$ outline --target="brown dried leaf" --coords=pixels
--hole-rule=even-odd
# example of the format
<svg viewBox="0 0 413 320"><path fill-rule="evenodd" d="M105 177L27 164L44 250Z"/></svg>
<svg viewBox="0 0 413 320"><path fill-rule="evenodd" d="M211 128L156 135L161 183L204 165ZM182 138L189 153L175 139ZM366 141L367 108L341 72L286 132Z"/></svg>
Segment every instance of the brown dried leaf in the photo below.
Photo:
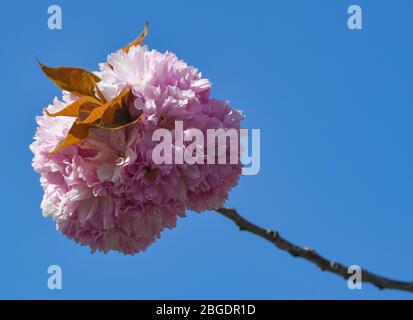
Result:
<svg viewBox="0 0 413 320"><path fill-rule="evenodd" d="M126 87L119 95L106 103L92 110L86 119L81 123L93 123L98 122L97 124L98 128L101 122L108 123L114 123L117 119L117 113L116 108L122 110L122 114L125 108L129 115L127 108L127 100L131 92L131 87Z"/></svg>
<svg viewBox="0 0 413 320"><path fill-rule="evenodd" d="M101 103L103 104L107 102L106 99L101 91L97 85L97 84L94 78L91 78L91 81L96 91L96 93Z"/></svg>
<svg viewBox="0 0 413 320"><path fill-rule="evenodd" d="M100 78L94 74L86 70L81 68L69 67L50 67L46 66L39 61L38 62L40 67L50 80L54 82L57 86L63 90L65 90L77 95L84 95L88 96L93 97L95 96L94 87L94 82L99 82Z"/></svg>
<svg viewBox="0 0 413 320"><path fill-rule="evenodd" d="M98 100L92 97L87 96L83 96L74 102L63 109L55 113L51 113L46 109L44 109L44 111L48 116L52 117L63 116L76 117L80 117L82 110L87 110L91 108L100 106L101 104Z"/></svg>
<svg viewBox="0 0 413 320"><path fill-rule="evenodd" d="M76 121L72 126L67 135L50 154L51 157L64 149L79 142L87 137L89 129L93 127L110 130L115 130L130 125L139 121L141 117L134 119L131 118L128 108L128 100L132 91L130 87L126 87L118 96L102 105L97 99L85 96L81 98L57 113L52 114L45 110L46 114L51 117L64 116L78 117Z"/></svg>
<svg viewBox="0 0 413 320"><path fill-rule="evenodd" d="M122 50L127 53L129 51L130 47L135 46L141 45L142 42L145 37L147 36L148 32L148 22L146 22L144 28L143 32L140 34L138 38L137 38L133 41L123 47Z"/></svg>
<svg viewBox="0 0 413 320"><path fill-rule="evenodd" d="M92 126L89 124L78 123L77 120L72 126L67 135L56 147L49 155L50 157L55 155L64 149L70 146L78 143L82 140L86 138L89 130Z"/></svg>
<svg viewBox="0 0 413 320"><path fill-rule="evenodd" d="M116 130L126 127L135 123L136 123L142 119L142 115L135 119L133 119L129 117L128 120L122 121L116 122L118 123L107 124L103 124L99 125L99 129L100 128L113 131Z"/></svg>

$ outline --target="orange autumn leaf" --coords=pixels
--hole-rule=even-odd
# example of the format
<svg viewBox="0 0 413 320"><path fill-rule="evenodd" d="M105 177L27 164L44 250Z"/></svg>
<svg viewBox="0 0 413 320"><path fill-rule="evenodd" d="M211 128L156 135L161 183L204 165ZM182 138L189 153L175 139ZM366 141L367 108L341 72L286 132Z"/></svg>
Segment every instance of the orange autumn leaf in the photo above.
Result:
<svg viewBox="0 0 413 320"><path fill-rule="evenodd" d="M77 117L81 118L82 109L87 110L94 106L97 107L101 105L100 101L92 97L87 96L83 96L74 102L63 109L55 113L50 113L47 109L43 109L48 116L53 117L62 116ZM90 106L89 108L86 106Z"/></svg>
<svg viewBox="0 0 413 320"><path fill-rule="evenodd" d="M130 125L135 123L141 119L141 117L135 118L137 119L132 119L128 109L128 100L132 91L130 87L126 87L119 95L105 104L100 107L94 109L89 115L82 123L88 123L95 122L95 127L103 129L112 130L116 130Z"/></svg>
<svg viewBox="0 0 413 320"><path fill-rule="evenodd" d="M97 85L97 83L95 79L94 78L90 78L91 81L93 85L95 90L96 90L96 94L98 97L101 103L105 103L107 102L105 97Z"/></svg>
<svg viewBox="0 0 413 320"><path fill-rule="evenodd" d="M89 123L96 122L97 127L105 128L107 127L114 128L122 126L131 120L127 105L127 100L131 92L131 87L126 87L118 96L99 107L94 109L84 121L84 123Z"/></svg>
<svg viewBox="0 0 413 320"><path fill-rule="evenodd" d="M129 51L130 47L134 46L138 46L142 44L143 39L147 36L148 32L148 22L146 22L144 28L143 32L140 34L138 38L137 38L133 41L123 47L122 50L127 53Z"/></svg>
<svg viewBox="0 0 413 320"><path fill-rule="evenodd" d="M87 135L90 128L98 128L110 130L116 130L130 125L140 120L141 116L134 120L130 115L128 108L128 100L132 91L130 87L126 87L120 94L111 100L103 104L94 98L85 96L81 98L57 113L52 114L45 110L46 114L53 117L60 116L72 116L77 118L75 123L72 126L68 134L51 153L50 156L54 155L66 148L83 140Z"/></svg>
<svg viewBox="0 0 413 320"><path fill-rule="evenodd" d="M79 142L87 137L89 129L92 127L88 124L79 123L76 121L72 126L67 135L56 147L49 155L50 157L55 155L64 149L72 145L79 143Z"/></svg>
<svg viewBox="0 0 413 320"><path fill-rule="evenodd" d="M66 137L60 141L56 147L50 154L51 157L64 149L79 142L87 137L90 128L97 128L109 130L116 130L130 125L142 119L142 115L133 120L128 109L128 101L132 91L130 87L126 87L118 96L109 101L106 100L103 94L99 89L96 83L102 80L94 74L82 68L62 67L48 67L38 61L40 67L47 77L55 83L60 89L73 93L80 98L56 113L51 113L45 109L44 111L49 117L67 116L76 118ZM148 22L146 22L143 32L139 36L139 37L122 48L123 52L128 52L130 47L140 45L148 33Z"/></svg>
<svg viewBox="0 0 413 320"><path fill-rule="evenodd" d="M95 87L94 83L100 81L100 78L94 74L86 70L81 68L69 67L50 67L46 66L39 61L38 62L39 66L49 79L54 82L57 86L63 90L71 92L74 94L82 96L84 95L94 97L95 95L94 89Z"/></svg>
<svg viewBox="0 0 413 320"><path fill-rule="evenodd" d="M108 130L117 130L126 127L135 123L142 119L142 113L138 118L134 119L130 116L127 105L116 107L116 106L107 109L100 120L97 124L97 127Z"/></svg>
<svg viewBox="0 0 413 320"><path fill-rule="evenodd" d="M111 131L117 130L121 129L136 123L142 119L143 114L137 118L135 119L130 118L132 117L128 117L124 114L125 115L119 115L117 122L113 123L104 123L98 126L98 128L105 129Z"/></svg>

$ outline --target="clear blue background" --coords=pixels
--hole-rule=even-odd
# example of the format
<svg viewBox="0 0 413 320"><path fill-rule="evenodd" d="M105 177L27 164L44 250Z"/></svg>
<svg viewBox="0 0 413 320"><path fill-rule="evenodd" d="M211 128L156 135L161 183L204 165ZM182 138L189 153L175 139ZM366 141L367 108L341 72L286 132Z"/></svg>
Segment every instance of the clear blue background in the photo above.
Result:
<svg viewBox="0 0 413 320"><path fill-rule="evenodd" d="M0 9L1 51L1 173L0 298L294 298L413 298L411 294L394 291L380 291L366 283L360 291L350 291L344 280L332 274L320 272L313 264L292 257L253 235L239 232L229 220L213 212L199 214L189 213L187 218L180 220L176 229L165 231L160 239L144 253L133 256L94 254L56 232L53 221L43 218L39 207L42 196L38 175L31 168L32 155L28 148L35 131L35 117L59 92L38 69L34 59L35 54L49 65L81 66L93 70L108 54L134 38L141 30L146 19L150 21L150 34L145 44L160 51L170 50L189 63L198 67L213 83L213 96L231 100L233 106L242 108L248 116L243 127L261 129L261 170L258 176L243 177L227 202L257 224L279 230L285 237L301 245L315 248L325 256L346 264L356 264L383 275L405 280L413 280L412 228L413 224L413 89L413 1L338 1L305 0L261 1L84 1L3 1ZM363 31L352 31L347 28L347 7L355 2L363 8ZM47 267L56 263L63 268L63 291L47 289ZM47 9L50 4L61 5L63 12L63 30L49 30Z"/></svg>

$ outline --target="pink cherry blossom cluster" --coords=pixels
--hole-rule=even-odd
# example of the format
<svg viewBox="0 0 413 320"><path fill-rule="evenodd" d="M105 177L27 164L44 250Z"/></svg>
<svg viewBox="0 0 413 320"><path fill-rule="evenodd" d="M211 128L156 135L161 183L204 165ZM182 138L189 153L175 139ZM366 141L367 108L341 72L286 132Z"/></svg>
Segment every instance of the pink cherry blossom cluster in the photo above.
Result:
<svg viewBox="0 0 413 320"><path fill-rule="evenodd" d="M198 70L188 65L170 52L162 53L155 50L148 50L146 46L131 47L128 53L120 50L108 56L107 62L99 65L100 71L95 73L102 79L97 85L107 100L114 98L127 86L132 87L133 97L129 102L129 111L132 116L143 114L140 121L118 130L91 129L87 137L79 144L70 146L52 157L48 155L66 135L75 119L70 117L49 117L45 115L37 117L38 128L31 149L34 154L33 167L41 176L40 181L45 193L41 205L43 215L54 219L59 231L79 243L104 252L116 250L126 254L133 254L144 250L159 237L163 229L176 227L177 217L184 217L187 209L199 212L220 207L227 198L229 190L236 185L241 173L241 164L155 164L151 153L158 142L152 140L153 132L160 127L173 131L174 121L182 121L185 130L199 129L204 132L208 129L239 129L243 114L237 110L230 108L228 102L210 98L211 83L202 77ZM49 112L57 112L78 98L64 91L62 101L55 98L53 104L47 107Z"/></svg>

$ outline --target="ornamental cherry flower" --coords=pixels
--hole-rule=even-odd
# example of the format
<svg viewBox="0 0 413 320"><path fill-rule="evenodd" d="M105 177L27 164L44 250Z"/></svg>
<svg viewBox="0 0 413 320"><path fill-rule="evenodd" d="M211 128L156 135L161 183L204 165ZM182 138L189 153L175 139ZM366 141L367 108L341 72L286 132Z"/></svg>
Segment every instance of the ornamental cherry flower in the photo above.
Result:
<svg viewBox="0 0 413 320"><path fill-rule="evenodd" d="M56 98L43 115L37 117L38 128L31 149L34 154L33 167L39 174L44 193L41 205L44 216L54 218L58 231L82 245L87 245L94 251L107 252L113 250L128 254L134 254L145 250L160 237L162 230L176 227L178 218L184 217L187 210L200 212L220 208L228 196L229 191L237 184L241 171L241 163L210 164L206 163L185 164L158 164L153 161L152 153L158 142L152 139L154 132L161 127L173 133L176 120L182 121L184 131L187 135L196 128L206 135L208 129L239 129L243 116L241 112L230 107L229 102L210 98L211 82L203 77L197 69L180 60L171 52L161 53L141 45L145 32L133 43L109 55L106 62L99 64L99 70L93 73L93 81L84 84L89 91L71 89L80 87L78 82L65 86L55 79L64 92L62 101ZM56 146L67 138L74 123L82 123L102 105L119 97L127 89L127 97L117 104L111 104L112 115L117 115L120 108L130 121L126 125L109 127L101 125L100 118L90 123L86 135L54 153ZM69 107L84 97L86 92L92 98L98 100L99 104L76 109L75 116L52 116ZM71 69L61 69L59 75L66 79ZM230 157L229 147L218 150ZM176 148L177 141L174 136L171 148ZM189 147L187 142L181 148ZM112 124L117 124L114 116Z"/></svg>

